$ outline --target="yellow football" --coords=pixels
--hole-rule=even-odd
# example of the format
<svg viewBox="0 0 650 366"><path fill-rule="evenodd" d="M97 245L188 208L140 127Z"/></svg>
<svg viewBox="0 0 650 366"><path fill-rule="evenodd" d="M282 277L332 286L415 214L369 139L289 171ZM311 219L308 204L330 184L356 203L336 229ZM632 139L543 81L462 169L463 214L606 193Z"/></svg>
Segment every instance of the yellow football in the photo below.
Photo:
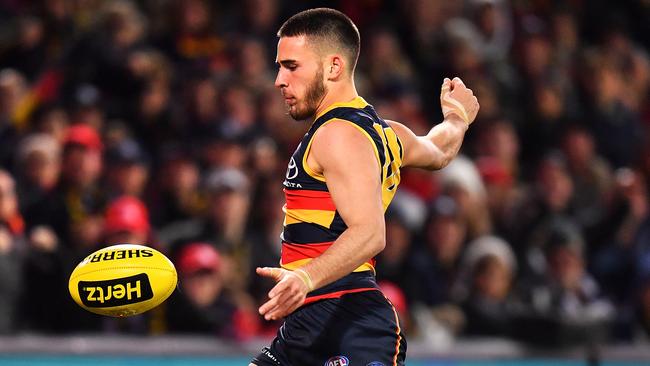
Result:
<svg viewBox="0 0 650 366"><path fill-rule="evenodd" d="M169 297L177 285L177 275L174 265L167 257L155 249L141 245L123 244L107 247L99 250L86 257L73 271L69 280L69 290L72 297L81 307L91 312L103 315L118 317L126 317L142 313L156 307Z"/></svg>

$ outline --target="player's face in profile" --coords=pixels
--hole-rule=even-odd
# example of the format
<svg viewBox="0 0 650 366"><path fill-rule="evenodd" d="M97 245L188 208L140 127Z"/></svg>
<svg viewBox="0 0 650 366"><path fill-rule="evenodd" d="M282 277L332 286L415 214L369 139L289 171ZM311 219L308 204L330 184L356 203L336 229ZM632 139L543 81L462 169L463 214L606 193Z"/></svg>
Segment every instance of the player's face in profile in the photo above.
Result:
<svg viewBox="0 0 650 366"><path fill-rule="evenodd" d="M327 91L323 79L324 75L320 58L316 53L307 43L307 38L303 36L281 38L278 44L278 51L276 61L279 65L278 73L275 84L281 91L289 113L294 120L304 120L314 116L319 105Z"/></svg>

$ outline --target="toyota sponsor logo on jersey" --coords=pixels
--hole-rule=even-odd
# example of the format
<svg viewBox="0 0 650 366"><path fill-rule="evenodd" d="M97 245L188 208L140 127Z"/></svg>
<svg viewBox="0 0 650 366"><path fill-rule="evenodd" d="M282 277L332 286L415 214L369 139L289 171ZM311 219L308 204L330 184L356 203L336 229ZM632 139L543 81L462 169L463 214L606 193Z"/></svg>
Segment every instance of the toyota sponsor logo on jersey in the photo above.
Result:
<svg viewBox="0 0 650 366"><path fill-rule="evenodd" d="M286 179L289 180L293 179L297 177L299 172L297 165L294 158L292 156L289 162L288 167L286 174Z"/></svg>
<svg viewBox="0 0 650 366"><path fill-rule="evenodd" d="M324 366L347 366L349 365L349 361L347 357L343 356L336 356L329 359L325 362Z"/></svg>

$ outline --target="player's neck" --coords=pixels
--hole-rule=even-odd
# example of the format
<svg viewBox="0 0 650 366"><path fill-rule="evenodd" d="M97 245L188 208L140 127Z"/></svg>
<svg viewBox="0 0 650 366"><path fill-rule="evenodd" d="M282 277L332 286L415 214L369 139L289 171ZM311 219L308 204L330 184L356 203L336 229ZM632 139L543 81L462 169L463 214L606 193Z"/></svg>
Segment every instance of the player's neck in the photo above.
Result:
<svg viewBox="0 0 650 366"><path fill-rule="evenodd" d="M341 85L336 85L330 88L317 109L314 117L318 116L332 105L336 103L342 103L351 101L358 97L358 94L355 87L354 82L349 82L345 83L341 83Z"/></svg>

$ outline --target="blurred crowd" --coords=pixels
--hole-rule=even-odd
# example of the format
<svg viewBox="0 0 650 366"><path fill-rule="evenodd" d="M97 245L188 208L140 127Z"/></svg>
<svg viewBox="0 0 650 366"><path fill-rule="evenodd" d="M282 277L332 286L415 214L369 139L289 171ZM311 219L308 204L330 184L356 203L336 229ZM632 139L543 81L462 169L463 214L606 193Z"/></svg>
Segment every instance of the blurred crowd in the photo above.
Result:
<svg viewBox="0 0 650 366"><path fill-rule="evenodd" d="M254 275L256 266L278 266L284 201L282 183L288 158L308 126L289 119L281 97L274 87L276 31L288 16L310 7L331 6L346 12L360 28L363 46L355 82L360 92L384 118L400 121L422 135L440 120L439 90L443 77L460 76L478 97L482 107L457 160L438 173L404 169L401 187L387 213L387 247L378 257L377 278L399 311L406 334L444 346L458 337L495 336L554 346L588 342L638 342L650 338L650 92L650 6L647 1L443 0L284 1L280 0L209 1L205 0L6 0L0 6L0 333L126 332L139 334L200 333L241 341L274 333L278 325L262 321L256 311L273 284ZM179 288L165 304L141 316L117 320L86 313L68 296L67 279L77 262L100 247L119 243L147 244L164 252L175 262L180 278Z"/></svg>

